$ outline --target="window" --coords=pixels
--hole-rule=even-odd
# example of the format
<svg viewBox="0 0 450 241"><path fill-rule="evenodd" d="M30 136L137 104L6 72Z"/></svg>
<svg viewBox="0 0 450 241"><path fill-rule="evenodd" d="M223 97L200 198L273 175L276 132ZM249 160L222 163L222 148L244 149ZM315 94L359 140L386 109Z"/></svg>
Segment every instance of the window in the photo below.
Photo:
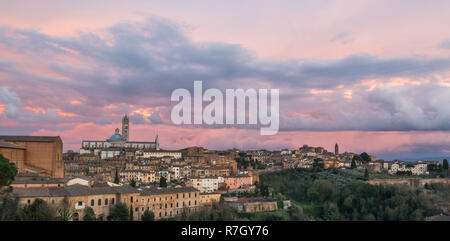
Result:
<svg viewBox="0 0 450 241"><path fill-rule="evenodd" d="M136 207L135 209L136 213L138 211L138 207Z"/></svg>
<svg viewBox="0 0 450 241"><path fill-rule="evenodd" d="M167 202L165 205L165 208L167 208Z"/></svg>
<svg viewBox="0 0 450 241"><path fill-rule="evenodd" d="M133 197L131 195L130 200L130 202L133 203Z"/></svg>
<svg viewBox="0 0 450 241"><path fill-rule="evenodd" d="M113 197L111 200L111 204L114 205L115 199Z"/></svg>
<svg viewBox="0 0 450 241"><path fill-rule="evenodd" d="M92 198L91 202L91 206L94 206L94 200Z"/></svg>
<svg viewBox="0 0 450 241"><path fill-rule="evenodd" d="M179 207L179 203L177 201L176 206L177 207Z"/></svg>
<svg viewBox="0 0 450 241"><path fill-rule="evenodd" d="M188 205L191 206L191 202L190 200Z"/></svg>
<svg viewBox="0 0 450 241"><path fill-rule="evenodd" d="M27 203L30 204L31 202L31 200L27 200Z"/></svg>
<svg viewBox="0 0 450 241"><path fill-rule="evenodd" d="M98 199L98 206L101 206L101 199Z"/></svg>
<svg viewBox="0 0 450 241"><path fill-rule="evenodd" d="M78 206L82 206L83 205L82 201L78 201Z"/></svg>
<svg viewBox="0 0 450 241"><path fill-rule="evenodd" d="M108 205L108 199L105 199L105 205Z"/></svg>

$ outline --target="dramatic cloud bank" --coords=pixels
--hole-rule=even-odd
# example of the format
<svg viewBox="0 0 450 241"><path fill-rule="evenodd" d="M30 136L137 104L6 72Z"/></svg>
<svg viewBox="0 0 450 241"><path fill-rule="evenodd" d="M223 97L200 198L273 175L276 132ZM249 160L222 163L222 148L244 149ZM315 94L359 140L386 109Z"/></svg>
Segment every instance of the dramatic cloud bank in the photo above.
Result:
<svg viewBox="0 0 450 241"><path fill-rule="evenodd" d="M83 32L71 37L63 37L46 34L37 30L0 25L0 131L8 133L20 129L36 134L52 133L64 136L71 148L75 148L80 139L105 139L117 124L124 113L130 113L132 125L143 130L145 134L135 134L141 139L147 139L158 131L171 137L161 141L168 148L179 148L185 145L206 145L212 148L242 147L253 148L276 148L286 146L296 147L308 141L293 139L311 131L327 133L349 137L347 133L379 132L386 137L392 136L385 131L413 131L415 137L422 130L431 139L435 130L443 143L429 143L425 141L399 144L403 149L397 151L430 150L432 144L440 154L448 152L448 132L450 128L450 59L443 57L379 57L365 53L354 54L340 59L301 59L279 60L263 58L240 45L223 42L201 42L191 40L180 25L164 18L151 18L144 22L123 22L95 32ZM192 127L174 127L170 120L170 93L177 88L193 89L193 80L203 80L204 88L279 88L280 94L280 134L266 139L254 135L255 130L248 126ZM329 41L352 43L353 33L342 32ZM358 142L343 138L331 138L329 145L339 139L343 142L353 143L348 150L359 149ZM369 137L377 134L361 134L362 140L372 142ZM99 131L101 126L106 126L111 130ZM316 133L315 141L325 134ZM385 145L373 150L378 153ZM448 44L444 41L440 46L446 48ZM381 138L377 141L389 143Z"/></svg>

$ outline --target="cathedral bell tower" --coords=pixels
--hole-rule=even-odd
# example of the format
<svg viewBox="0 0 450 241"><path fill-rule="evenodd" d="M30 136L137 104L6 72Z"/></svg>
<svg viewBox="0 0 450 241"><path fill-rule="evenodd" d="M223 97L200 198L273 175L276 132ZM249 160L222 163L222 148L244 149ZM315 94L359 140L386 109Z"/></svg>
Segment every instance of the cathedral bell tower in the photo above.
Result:
<svg viewBox="0 0 450 241"><path fill-rule="evenodd" d="M125 141L129 141L129 119L127 115L125 115L122 120L122 136Z"/></svg>

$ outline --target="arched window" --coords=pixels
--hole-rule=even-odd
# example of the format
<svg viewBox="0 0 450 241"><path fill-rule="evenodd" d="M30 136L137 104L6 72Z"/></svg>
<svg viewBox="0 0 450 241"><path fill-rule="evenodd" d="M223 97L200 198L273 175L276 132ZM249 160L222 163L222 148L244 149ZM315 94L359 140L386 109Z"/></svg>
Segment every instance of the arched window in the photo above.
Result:
<svg viewBox="0 0 450 241"><path fill-rule="evenodd" d="M92 198L91 202L91 206L94 206L94 200Z"/></svg>
<svg viewBox="0 0 450 241"><path fill-rule="evenodd" d="M98 199L98 206L101 206L101 199Z"/></svg>
<svg viewBox="0 0 450 241"><path fill-rule="evenodd" d="M115 199L113 197L111 200L111 204L114 205Z"/></svg>

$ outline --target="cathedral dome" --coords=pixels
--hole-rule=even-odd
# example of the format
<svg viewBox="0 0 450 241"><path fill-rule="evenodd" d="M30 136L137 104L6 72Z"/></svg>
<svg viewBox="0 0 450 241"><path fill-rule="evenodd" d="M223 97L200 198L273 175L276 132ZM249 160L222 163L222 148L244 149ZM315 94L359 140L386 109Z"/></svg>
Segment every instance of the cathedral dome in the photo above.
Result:
<svg viewBox="0 0 450 241"><path fill-rule="evenodd" d="M114 134L107 140L112 141L118 141L123 140L123 139L122 135L119 134L119 130L117 127L115 130L115 134Z"/></svg>
<svg viewBox="0 0 450 241"><path fill-rule="evenodd" d="M108 139L112 141L121 140L123 139L121 135L119 134L115 134L113 135Z"/></svg>

